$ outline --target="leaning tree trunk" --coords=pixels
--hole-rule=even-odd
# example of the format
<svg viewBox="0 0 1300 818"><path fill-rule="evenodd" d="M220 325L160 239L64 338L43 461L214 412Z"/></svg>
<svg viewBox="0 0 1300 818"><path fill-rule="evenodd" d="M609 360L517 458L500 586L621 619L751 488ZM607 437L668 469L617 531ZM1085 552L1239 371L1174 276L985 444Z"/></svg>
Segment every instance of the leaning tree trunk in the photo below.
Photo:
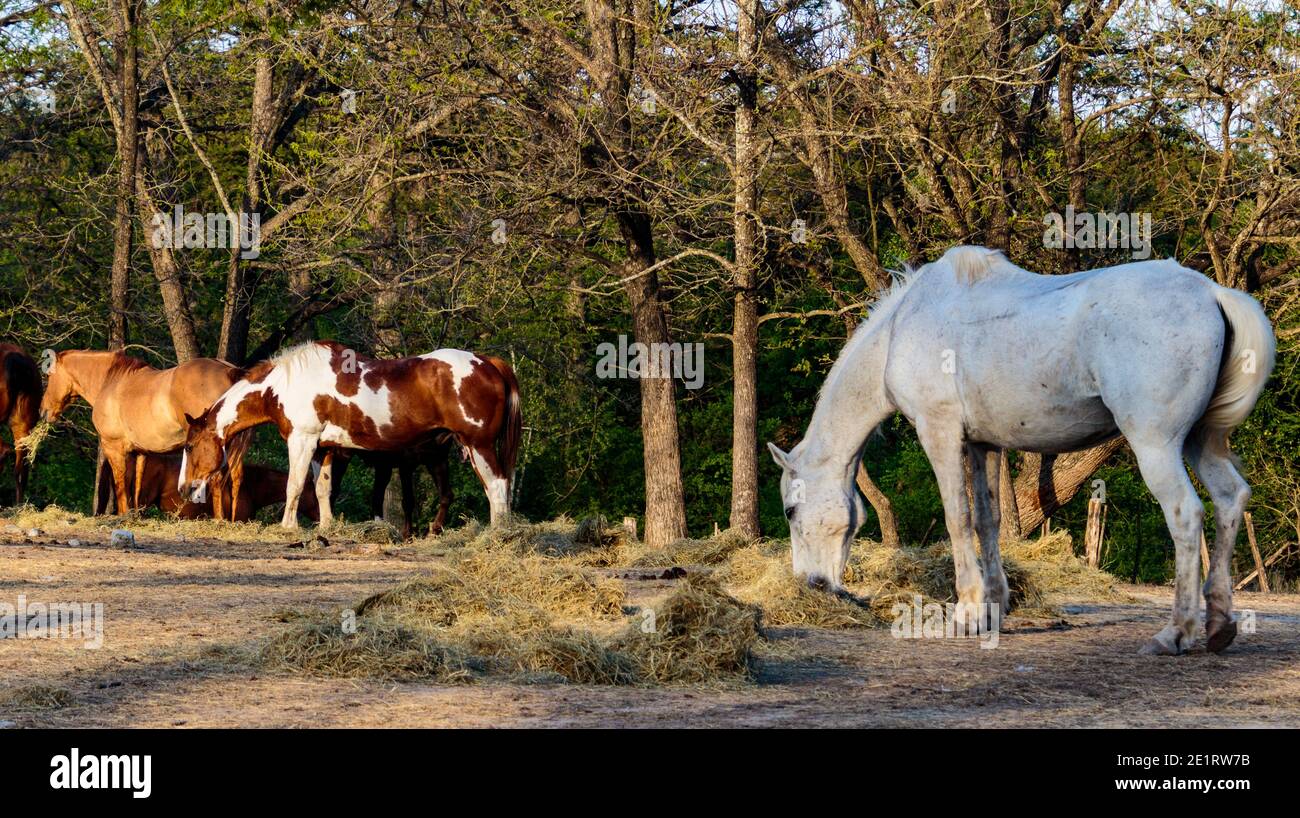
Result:
<svg viewBox="0 0 1300 818"><path fill-rule="evenodd" d="M1022 538L1023 531L1020 525L1019 509L1014 485L1010 469L1010 460L1008 450L1003 449L1000 456L999 485L1000 527L999 534L1000 540L1004 542Z"/></svg>
<svg viewBox="0 0 1300 818"><path fill-rule="evenodd" d="M1034 454L1027 454L1019 475L1015 481L1015 492L1021 531L1032 531L1042 525L1044 520L1069 501L1100 466L1123 446L1123 437L1117 437L1098 446L1084 450L1047 458Z"/></svg>
<svg viewBox="0 0 1300 818"><path fill-rule="evenodd" d="M867 472L863 463L859 462L856 477L856 484L876 512L881 527L881 543L886 546L897 547L900 543L896 520L891 502L871 479Z"/></svg>

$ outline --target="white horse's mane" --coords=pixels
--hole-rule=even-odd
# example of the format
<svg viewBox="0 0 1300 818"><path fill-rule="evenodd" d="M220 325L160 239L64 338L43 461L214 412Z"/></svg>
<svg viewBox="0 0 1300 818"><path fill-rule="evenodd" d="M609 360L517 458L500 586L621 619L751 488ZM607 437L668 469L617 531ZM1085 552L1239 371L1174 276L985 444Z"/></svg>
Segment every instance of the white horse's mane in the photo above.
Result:
<svg viewBox="0 0 1300 818"><path fill-rule="evenodd" d="M860 323L844 346L832 367L818 395L818 405L827 393L835 391L845 371L855 366L861 348L872 342L877 333L888 325L899 304L915 282L933 270L951 268L958 283L973 285L995 274L1005 272L1023 272L1020 268L1008 261L1001 251L979 246L958 246L950 249L939 259L916 268L907 265L900 271L890 271L893 282L878 292L868 311L868 316Z"/></svg>
<svg viewBox="0 0 1300 818"><path fill-rule="evenodd" d="M313 365L328 364L331 352L328 348L315 341L308 341L282 349L268 359L276 370L280 371L282 377L287 380L295 370L309 370Z"/></svg>
<svg viewBox="0 0 1300 818"><path fill-rule="evenodd" d="M819 393L817 402L820 403L825 394L832 391L843 372L857 357L858 348L867 344L875 337L876 332L886 325L904 296L915 282L931 265L914 270L906 265L902 271L890 271L893 282L878 292L875 299L868 308L868 315L856 328L836 359Z"/></svg>

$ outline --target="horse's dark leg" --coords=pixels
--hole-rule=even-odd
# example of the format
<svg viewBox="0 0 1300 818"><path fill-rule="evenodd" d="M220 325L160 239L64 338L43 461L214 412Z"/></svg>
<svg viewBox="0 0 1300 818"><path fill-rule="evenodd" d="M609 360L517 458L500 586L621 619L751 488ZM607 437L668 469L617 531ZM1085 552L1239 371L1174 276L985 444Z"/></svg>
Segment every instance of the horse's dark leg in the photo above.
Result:
<svg viewBox="0 0 1300 818"><path fill-rule="evenodd" d="M96 477L94 485L94 495L92 505L92 517L110 513L113 497L114 476L101 447L97 448L96 463Z"/></svg>
<svg viewBox="0 0 1300 818"><path fill-rule="evenodd" d="M438 446L424 462L436 484L439 495L439 506L434 520L430 523L429 530L430 536L439 535L445 526L453 496L449 474L449 464L450 446Z"/></svg>
<svg viewBox="0 0 1300 818"><path fill-rule="evenodd" d="M20 445L20 441L30 434L33 425L15 414L10 420L10 426L15 443L13 450L15 461L14 465L15 487L15 505L20 505L24 502L30 464L30 458L24 447Z"/></svg>
<svg viewBox="0 0 1300 818"><path fill-rule="evenodd" d="M408 459L404 459L399 466L399 477L401 485L403 514L404 521L402 534L403 540L410 540L413 536L413 517L415 509L414 482L415 463Z"/></svg>
<svg viewBox="0 0 1300 818"><path fill-rule="evenodd" d="M392 465L385 456L380 455L373 460L375 474L370 505L373 519L384 519L384 498L387 487L391 479Z"/></svg>

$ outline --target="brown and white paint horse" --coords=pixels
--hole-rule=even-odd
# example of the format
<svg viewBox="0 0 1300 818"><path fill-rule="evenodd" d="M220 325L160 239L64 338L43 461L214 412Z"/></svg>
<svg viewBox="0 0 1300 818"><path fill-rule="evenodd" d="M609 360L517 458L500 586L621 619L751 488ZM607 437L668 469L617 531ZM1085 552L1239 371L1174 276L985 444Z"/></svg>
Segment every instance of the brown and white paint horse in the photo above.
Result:
<svg viewBox="0 0 1300 818"><path fill-rule="evenodd" d="M182 457L178 455L141 455L145 462L142 485L137 493L140 508L158 507L165 513L174 514L181 519L193 519L213 516L210 503L201 505L190 502L177 491ZM249 521L262 508L284 502L288 475L277 469L251 464L245 464L239 495L235 500L230 518L237 522ZM313 521L319 519L314 493L304 493L300 502L299 511Z"/></svg>
<svg viewBox="0 0 1300 818"><path fill-rule="evenodd" d="M134 465L134 486L142 486L145 461L139 454L161 454L176 451L186 442L186 417L202 412L243 376L244 371L218 359L196 358L171 369L156 370L143 361L116 351L71 350L58 353L48 373L48 380L41 406L41 417L53 423L72 399L79 396L92 406L92 417L105 457L113 471L118 514L124 514L139 504L138 496L132 504L128 492L128 465ZM233 446L229 476L235 496L242 476L242 449L237 445ZM213 496L220 517L230 516L222 502L224 490Z"/></svg>
<svg viewBox="0 0 1300 818"><path fill-rule="evenodd" d="M179 486L195 502L203 502L209 481L223 468L226 447L236 435L263 423L274 423L287 443L290 469L282 527L297 528L297 504L317 447L325 447L315 486L322 529L332 523L330 496L335 448L390 452L406 451L446 431L464 447L488 497L493 525L504 520L509 511L510 490L522 427L518 382L506 361L461 350L443 349L415 357L392 360L371 360L335 342L318 341L295 346L256 366L200 416L191 420Z"/></svg>
<svg viewBox="0 0 1300 818"><path fill-rule="evenodd" d="M15 505L21 505L24 499L29 469L29 457L21 442L32 430L37 423L40 403L42 399L42 379L36 362L20 348L11 344L3 343L0 347L0 422L7 422L13 435L14 445ZM8 446L0 440L0 461L8 454Z"/></svg>

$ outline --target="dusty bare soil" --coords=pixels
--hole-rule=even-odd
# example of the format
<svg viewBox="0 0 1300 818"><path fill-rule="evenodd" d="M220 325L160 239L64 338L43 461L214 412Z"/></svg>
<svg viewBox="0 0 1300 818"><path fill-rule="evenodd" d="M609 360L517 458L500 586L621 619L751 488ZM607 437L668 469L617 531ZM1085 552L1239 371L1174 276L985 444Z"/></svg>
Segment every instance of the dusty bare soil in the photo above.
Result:
<svg viewBox="0 0 1300 818"><path fill-rule="evenodd" d="M1229 652L1216 656L1200 650L1179 658L1138 657L1137 648L1164 623L1172 594L1165 588L1129 587L1134 604L1076 602L1061 621L1012 619L996 650L983 649L973 640L895 640L887 630L830 631L779 629L762 654L755 683L719 688L640 689L487 682L458 685L388 684L271 675L233 657L230 648L250 648L282 627L286 609L336 609L418 573L437 557L396 546L337 544L321 549L276 543L178 542L142 536L134 549L109 548L105 532L61 532L29 538L19 534L0 534L0 601L15 604L20 593L30 602L103 602L105 610L104 646L94 651L73 640L29 639L0 641L0 727L110 726L243 727L463 726L467 727L960 726L1300 726L1300 596L1240 594L1236 606L1257 611L1257 633L1240 636ZM21 695L35 685L62 692L56 705ZM664 583L651 581L640 593L651 593Z"/></svg>

